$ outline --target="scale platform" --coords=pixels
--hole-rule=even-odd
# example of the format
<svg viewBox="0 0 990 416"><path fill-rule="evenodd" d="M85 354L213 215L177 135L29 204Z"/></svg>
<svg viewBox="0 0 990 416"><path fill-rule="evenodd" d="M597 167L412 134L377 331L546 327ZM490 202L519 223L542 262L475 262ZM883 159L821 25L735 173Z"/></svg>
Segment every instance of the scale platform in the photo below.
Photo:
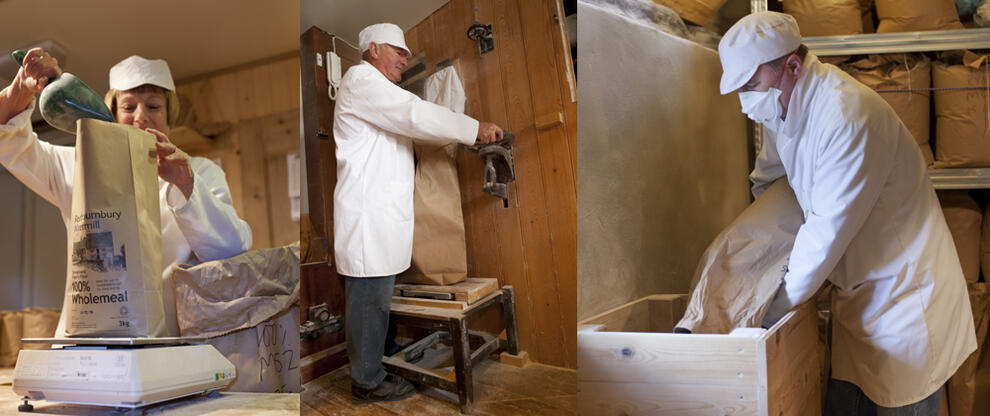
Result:
<svg viewBox="0 0 990 416"><path fill-rule="evenodd" d="M213 391L227 387L236 377L236 367L211 345L194 343L203 342L203 338L24 338L23 343L61 344L59 349L20 350L13 376L12 391L28 400L44 400L54 402L127 408L137 408L185 396Z"/></svg>

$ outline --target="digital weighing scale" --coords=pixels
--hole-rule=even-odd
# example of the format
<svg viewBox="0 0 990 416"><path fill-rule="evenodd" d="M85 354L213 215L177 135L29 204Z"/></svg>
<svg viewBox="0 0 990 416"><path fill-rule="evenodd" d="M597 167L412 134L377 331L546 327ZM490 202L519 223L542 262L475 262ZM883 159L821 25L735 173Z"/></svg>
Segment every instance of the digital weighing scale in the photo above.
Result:
<svg viewBox="0 0 990 416"><path fill-rule="evenodd" d="M23 411L33 410L27 400L45 400L54 402L127 408L136 408L193 394L206 393L227 387L236 376L236 367L211 345L203 343L205 338L172 337L168 338L24 338L22 343L62 344L49 349L28 350L22 349L19 353L14 372L12 386L15 393L25 398L25 404L18 408Z"/></svg>

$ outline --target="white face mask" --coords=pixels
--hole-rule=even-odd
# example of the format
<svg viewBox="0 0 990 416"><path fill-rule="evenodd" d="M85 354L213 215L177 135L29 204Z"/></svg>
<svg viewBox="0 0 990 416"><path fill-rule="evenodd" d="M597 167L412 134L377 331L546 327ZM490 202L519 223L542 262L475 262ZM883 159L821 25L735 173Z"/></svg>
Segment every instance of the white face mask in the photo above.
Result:
<svg viewBox="0 0 990 416"><path fill-rule="evenodd" d="M738 92L743 112L753 121L764 124L767 127L774 129L780 124L783 108L779 99L782 93L779 89L771 87L767 92L752 91Z"/></svg>

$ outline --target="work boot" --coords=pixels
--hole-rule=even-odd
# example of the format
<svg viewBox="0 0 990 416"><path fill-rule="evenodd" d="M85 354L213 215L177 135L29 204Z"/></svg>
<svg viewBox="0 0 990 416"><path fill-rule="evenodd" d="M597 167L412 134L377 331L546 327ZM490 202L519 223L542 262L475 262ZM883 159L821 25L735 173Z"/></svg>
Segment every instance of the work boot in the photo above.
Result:
<svg viewBox="0 0 990 416"><path fill-rule="evenodd" d="M368 389L362 388L352 383L353 404L364 404L385 401L395 401L404 399L415 393L416 389L411 382L403 378L391 374L387 374L386 378L374 388Z"/></svg>

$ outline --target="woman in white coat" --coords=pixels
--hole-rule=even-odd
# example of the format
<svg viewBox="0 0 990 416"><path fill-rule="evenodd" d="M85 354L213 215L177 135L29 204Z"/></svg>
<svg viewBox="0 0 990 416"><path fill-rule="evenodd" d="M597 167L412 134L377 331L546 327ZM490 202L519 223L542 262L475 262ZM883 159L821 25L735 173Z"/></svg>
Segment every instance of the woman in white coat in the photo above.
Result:
<svg viewBox="0 0 990 416"><path fill-rule="evenodd" d="M755 194L785 174L806 217L797 234L782 285L768 313L770 321L809 299L828 278L833 284L832 371L826 407L827 414L938 415L940 388L976 347L974 324L960 263L921 155L910 133L883 98L834 66L822 63L803 46L796 22L786 14L763 12L745 16L725 34L718 48L723 68L721 94L738 91L743 113L766 127L765 141L752 176Z"/></svg>
<svg viewBox="0 0 990 416"><path fill-rule="evenodd" d="M189 156L168 141L168 135L178 116L178 100L167 62L131 56L110 69L110 89L105 99L118 123L132 125L156 135L157 139L159 186L162 238L163 287L170 288L169 271L173 264L193 264L230 257L245 252L252 244L250 227L235 213L223 170L207 159ZM59 208L68 231L74 171L75 148L66 146L57 146L40 140L33 131L30 118L35 106L34 95L41 92L48 80L62 74L57 61L42 49L36 48L28 52L20 69L11 84L0 93L0 163L32 191ZM172 290L162 290L168 335L178 336ZM64 334L65 316L63 312L56 335Z"/></svg>

